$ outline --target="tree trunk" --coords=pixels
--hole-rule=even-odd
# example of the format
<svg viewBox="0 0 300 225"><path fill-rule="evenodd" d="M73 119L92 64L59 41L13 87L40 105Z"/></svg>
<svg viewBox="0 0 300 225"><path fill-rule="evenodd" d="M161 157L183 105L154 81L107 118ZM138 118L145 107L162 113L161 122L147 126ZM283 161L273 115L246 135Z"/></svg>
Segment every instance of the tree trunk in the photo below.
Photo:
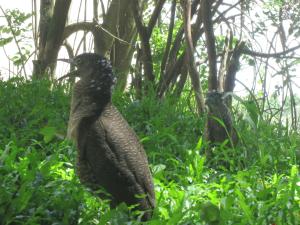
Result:
<svg viewBox="0 0 300 225"><path fill-rule="evenodd" d="M195 94L195 98L197 106L197 112L200 114L204 112L205 106L203 95L202 88L198 71L197 72L194 56L194 47L192 38L191 25L191 1L189 0L183 0L182 3L184 10L183 9L184 15L184 23L186 46L186 62L188 62L188 68L191 79L192 84Z"/></svg>
<svg viewBox="0 0 300 225"><path fill-rule="evenodd" d="M134 51L135 51L134 44L136 42L137 34L136 28L132 11L130 5L130 0L122 0L120 7L120 12L117 32L118 36L121 40L116 39L112 48L111 60L116 72L117 76L117 82L116 86L117 90L122 91L126 88L127 80L129 72Z"/></svg>
<svg viewBox="0 0 300 225"><path fill-rule="evenodd" d="M33 78L37 78L39 79L45 77L52 77L56 64L56 60L61 44L62 46L64 30L71 1L72 0L56 0L54 8L53 7L53 0L42 0L40 12L41 16L40 24L39 28L40 32L38 56L36 61L34 61L33 74Z"/></svg>

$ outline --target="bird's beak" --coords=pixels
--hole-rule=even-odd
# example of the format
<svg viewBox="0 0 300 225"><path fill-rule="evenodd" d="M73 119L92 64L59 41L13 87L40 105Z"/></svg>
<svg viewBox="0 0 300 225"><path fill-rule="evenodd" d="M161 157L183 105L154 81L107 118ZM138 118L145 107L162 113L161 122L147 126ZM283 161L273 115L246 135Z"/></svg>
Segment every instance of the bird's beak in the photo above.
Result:
<svg viewBox="0 0 300 225"><path fill-rule="evenodd" d="M73 71L72 71L63 76L58 79L58 81L60 81L66 78L68 78L77 77L78 75L77 70ZM57 59L57 61L60 61L65 62L70 64L74 64L74 59L68 59L60 58L62 59Z"/></svg>
<svg viewBox="0 0 300 225"><path fill-rule="evenodd" d="M70 72L63 76L58 79L58 81L60 81L66 78L70 78L79 77L77 72L79 71L76 70L71 72Z"/></svg>
<svg viewBox="0 0 300 225"><path fill-rule="evenodd" d="M60 58L62 59L57 59L57 61L60 61L65 62L70 64L74 64L74 59L68 59Z"/></svg>

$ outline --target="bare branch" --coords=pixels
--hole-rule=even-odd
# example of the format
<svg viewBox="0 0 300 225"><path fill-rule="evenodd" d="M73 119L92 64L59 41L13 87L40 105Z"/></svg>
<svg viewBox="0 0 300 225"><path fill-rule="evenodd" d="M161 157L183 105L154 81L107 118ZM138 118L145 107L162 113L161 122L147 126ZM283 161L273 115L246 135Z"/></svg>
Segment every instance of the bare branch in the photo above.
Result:
<svg viewBox="0 0 300 225"><path fill-rule="evenodd" d="M141 36L141 38L146 38L148 35L146 26L143 24L143 20L139 9L139 4L137 0L132 0L132 8L135 21L138 32Z"/></svg>
<svg viewBox="0 0 300 225"><path fill-rule="evenodd" d="M119 41L124 44L130 45L132 44L114 35L102 26L96 23L92 22L80 22L78 23L71 24L67 26L66 27L64 33L64 39L66 39L71 35L76 32L81 31L88 31L94 34L96 33L99 35L101 35L102 31L103 31L111 37Z"/></svg>
<svg viewBox="0 0 300 225"><path fill-rule="evenodd" d="M98 0L93 0L93 21L98 22Z"/></svg>
<svg viewBox="0 0 300 225"><path fill-rule="evenodd" d="M215 42L214 30L213 29L212 14L211 10L212 6L212 1L210 0L202 0L201 4L202 20L204 28L207 46L208 59L209 65L208 90L209 88L210 92L212 90L217 90L218 86L217 73L216 49Z"/></svg>
<svg viewBox="0 0 300 225"><path fill-rule="evenodd" d="M147 31L148 29L148 34L151 34L154 27L156 23L161 11L163 6L166 1L167 0L158 0L158 3L155 3L158 5L156 5L154 10L149 21Z"/></svg>
<svg viewBox="0 0 300 225"><path fill-rule="evenodd" d="M173 0L172 2L171 11L171 15L169 27L168 32L168 34L166 46L163 57L162 56L161 69L161 73L160 71L161 76L163 76L165 71L166 63L168 59L170 51L173 34L174 25L175 21L176 4L176 0Z"/></svg>
<svg viewBox="0 0 300 225"><path fill-rule="evenodd" d="M284 51L276 53L266 53L256 52L251 50L247 48L245 48L242 50L242 54L244 54L257 57L266 58L271 58L271 57L275 58L279 58L283 57L287 54L295 51L296 50L300 49L300 44L296 46L288 49Z"/></svg>
<svg viewBox="0 0 300 225"><path fill-rule="evenodd" d="M92 22L81 22L72 24L66 26L64 31L63 38L64 40L68 38L71 35L76 32L81 31L86 31L95 32L96 27L96 23Z"/></svg>
<svg viewBox="0 0 300 225"><path fill-rule="evenodd" d="M143 22L139 8L139 2L136 0L131 0L133 13L134 18L139 36L141 40L141 46L143 54L142 58L144 67L145 75L146 79L151 82L154 82L155 78L154 74L153 73L153 65L151 49L150 42L149 42L151 35L152 30L148 29L143 23ZM154 27L150 28L153 29L153 28Z"/></svg>
<svg viewBox="0 0 300 225"><path fill-rule="evenodd" d="M102 16L105 17L106 13L103 1L104 0L100 0L102 13Z"/></svg>
<svg viewBox="0 0 300 225"><path fill-rule="evenodd" d="M185 56L185 50L178 58L177 56L180 49L183 37L184 31L184 24L183 24L178 31L169 54L168 62L166 63L165 70L164 74L161 74L161 76L158 87L158 95L161 99L163 96L169 85L172 80L177 78L181 70L181 68L184 62ZM192 35L193 37L193 42L196 42L199 38L201 34L201 32L199 32L201 25L201 19L198 14L198 16L195 24L195 28ZM200 0L195 0L192 2L191 13L191 17L195 15L198 6L200 2Z"/></svg>
<svg viewBox="0 0 300 225"><path fill-rule="evenodd" d="M231 92L233 91L235 86L235 82L236 74L239 69L239 59L241 55L242 49L244 48L245 44L245 42L242 42L238 43L233 51L232 56L230 60L225 79L224 91L227 92Z"/></svg>
<svg viewBox="0 0 300 225"><path fill-rule="evenodd" d="M198 113L200 113L204 112L205 106L203 94L198 72L197 71L194 58L194 48L192 39L191 24L191 1L189 0L182 0L181 3L183 7L184 18L184 22L186 46L186 57L188 64L189 73L191 78L196 100Z"/></svg>

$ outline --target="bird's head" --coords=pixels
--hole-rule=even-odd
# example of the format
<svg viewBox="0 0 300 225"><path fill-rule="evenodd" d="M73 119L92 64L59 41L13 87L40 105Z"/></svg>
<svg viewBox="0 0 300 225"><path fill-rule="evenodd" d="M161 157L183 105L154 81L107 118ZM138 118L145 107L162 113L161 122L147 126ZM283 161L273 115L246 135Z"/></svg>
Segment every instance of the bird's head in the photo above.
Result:
<svg viewBox="0 0 300 225"><path fill-rule="evenodd" d="M101 82L105 82L107 86L112 86L115 82L115 78L113 74L112 67L110 61L104 57L98 54L94 53L84 53L77 56L72 59L59 59L59 61L63 61L69 63L73 65L78 69L72 73L68 76L75 76L85 80L95 80ZM65 77L69 75L64 76Z"/></svg>
<svg viewBox="0 0 300 225"><path fill-rule="evenodd" d="M226 104L224 102L224 94L221 92L215 91L215 90L207 93L205 103L209 110L210 111L214 111L215 108L219 109L220 105Z"/></svg>

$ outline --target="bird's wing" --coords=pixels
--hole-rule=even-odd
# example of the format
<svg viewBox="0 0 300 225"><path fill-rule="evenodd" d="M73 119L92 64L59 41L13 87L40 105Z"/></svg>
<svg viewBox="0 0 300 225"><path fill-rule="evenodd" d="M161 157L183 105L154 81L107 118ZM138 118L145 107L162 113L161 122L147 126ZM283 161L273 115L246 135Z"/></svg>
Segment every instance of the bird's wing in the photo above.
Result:
<svg viewBox="0 0 300 225"><path fill-rule="evenodd" d="M101 122L106 134L106 141L109 147L116 157L118 162L122 169L126 169L128 173L136 182L142 189L142 194L148 194L148 200L153 208L155 204L155 200L154 187L151 174L149 169L147 157L144 150L137 137L135 133L115 107L113 105L109 104L102 113L100 118Z"/></svg>

